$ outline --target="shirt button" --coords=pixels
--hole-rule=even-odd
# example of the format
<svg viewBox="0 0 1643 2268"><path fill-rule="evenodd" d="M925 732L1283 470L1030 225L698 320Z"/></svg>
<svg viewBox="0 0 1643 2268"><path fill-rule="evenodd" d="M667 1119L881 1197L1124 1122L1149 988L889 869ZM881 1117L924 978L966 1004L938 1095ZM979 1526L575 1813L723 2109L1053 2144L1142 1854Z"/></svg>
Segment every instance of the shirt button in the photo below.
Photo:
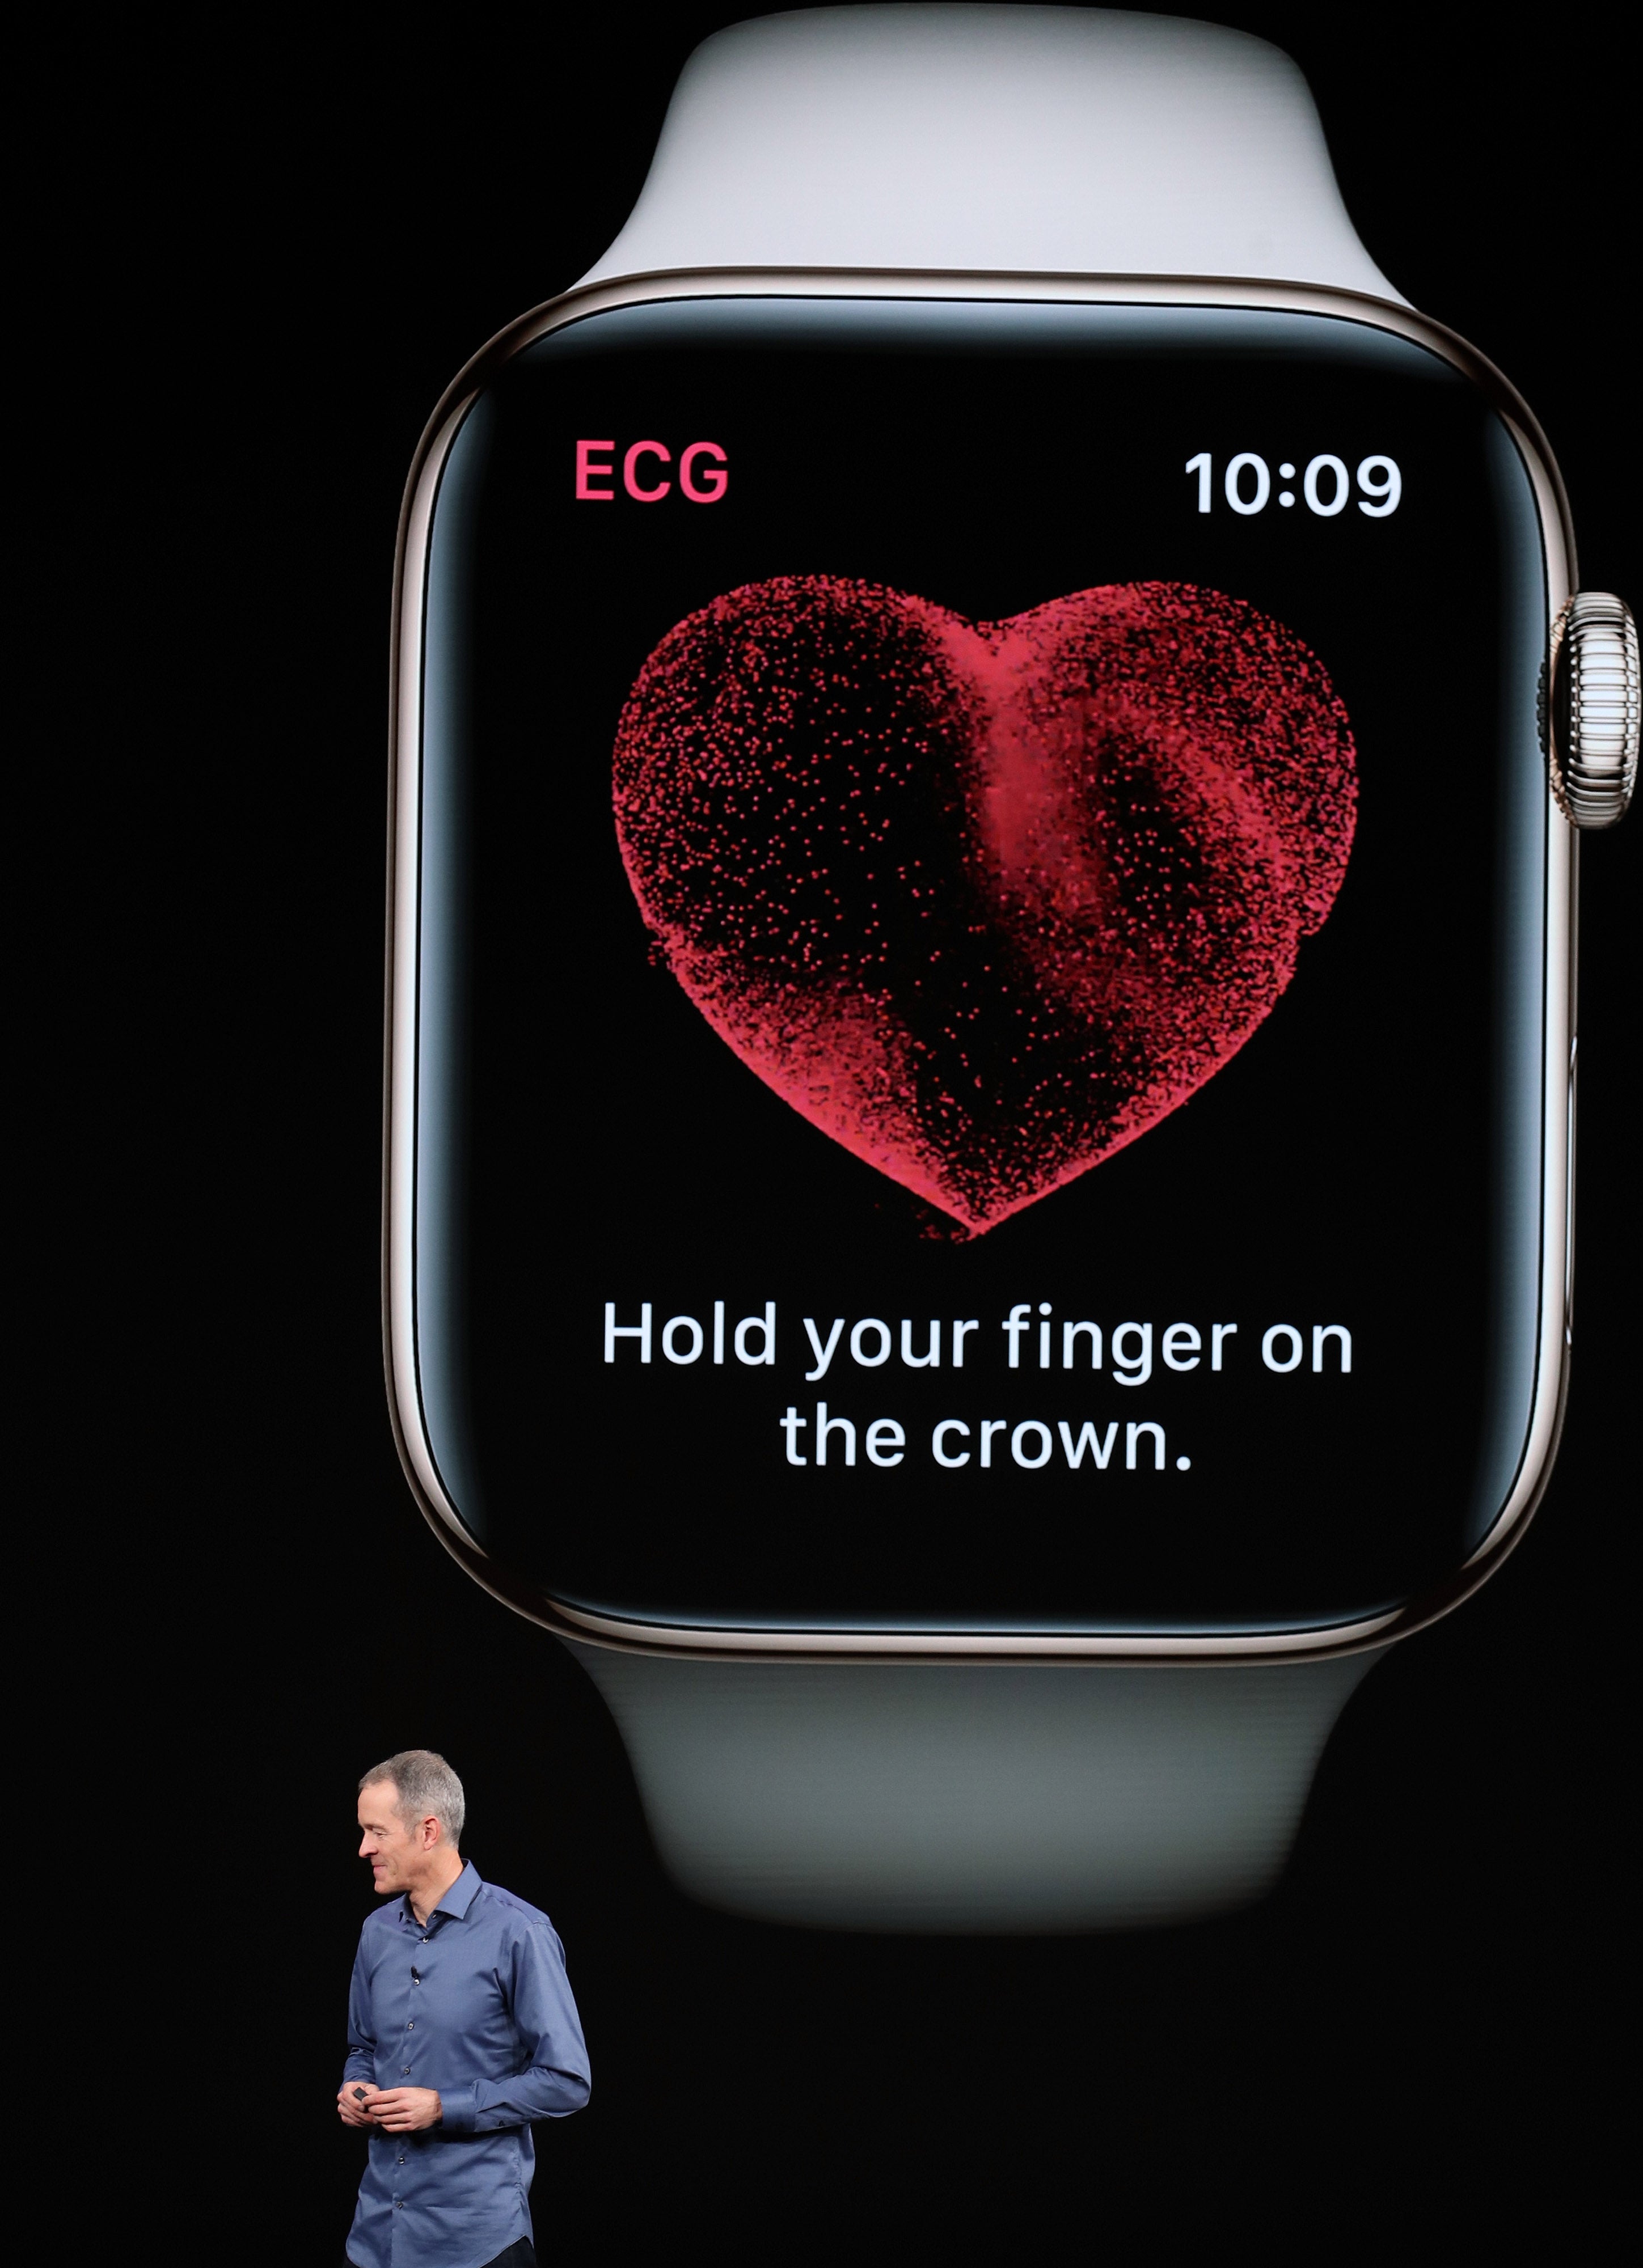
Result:
<svg viewBox="0 0 1643 2268"><path fill-rule="evenodd" d="M414 2029L414 2020L410 2020L408 2023L407 2030Z"/></svg>
<svg viewBox="0 0 1643 2268"><path fill-rule="evenodd" d="M402 2066L402 2075L409 2075L411 2066Z"/></svg>

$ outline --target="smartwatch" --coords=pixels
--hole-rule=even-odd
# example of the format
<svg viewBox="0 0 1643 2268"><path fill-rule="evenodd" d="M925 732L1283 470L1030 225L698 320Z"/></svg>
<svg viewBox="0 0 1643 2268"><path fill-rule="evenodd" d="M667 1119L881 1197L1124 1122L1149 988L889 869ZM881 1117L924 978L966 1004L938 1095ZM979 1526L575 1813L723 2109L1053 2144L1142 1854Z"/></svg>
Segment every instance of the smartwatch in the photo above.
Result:
<svg viewBox="0 0 1643 2268"><path fill-rule="evenodd" d="M571 1648L615 1715L662 1861L685 1891L736 1913L812 1926L910 1931L1068 1931L1184 1920L1256 1898L1278 1876L1336 1716L1381 1652L1475 1589L1523 1533L1553 1459L1569 1358L1576 830L1619 818L1637 770L1639 650L1625 607L1579 586L1559 475L1528 408L1476 350L1405 304L1355 237L1300 71L1264 41L1196 21L1079 8L922 5L802 10L721 31L689 60L633 216L587 278L493 340L450 387L413 463L399 541L393 688L385 1293L389 1401L407 1474L434 1529L472 1576Z"/></svg>

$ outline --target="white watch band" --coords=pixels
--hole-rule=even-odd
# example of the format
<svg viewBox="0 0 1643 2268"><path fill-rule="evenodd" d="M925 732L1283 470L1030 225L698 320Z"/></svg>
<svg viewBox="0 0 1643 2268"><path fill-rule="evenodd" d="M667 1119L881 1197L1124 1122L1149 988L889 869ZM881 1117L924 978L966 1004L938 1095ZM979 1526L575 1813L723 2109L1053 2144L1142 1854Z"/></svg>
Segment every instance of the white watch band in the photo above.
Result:
<svg viewBox="0 0 1643 2268"><path fill-rule="evenodd" d="M571 1644L618 1720L657 1849L679 1885L711 1905L763 1918L815 1926L955 1933L1071 1932L1186 1920L1251 1902L1271 1887L1286 1859L1324 1743L1348 1696L1379 1656L1370 1653L1321 1662L1191 1666L791 1663L649 1658Z"/></svg>
<svg viewBox="0 0 1643 2268"><path fill-rule="evenodd" d="M669 269L750 266L1258 277L1343 287L1398 300L1362 247L1343 205L1315 107L1300 70L1278 49L1246 33L1178 18L1064 7L917 4L806 10L735 25L704 41L682 70L642 193L624 228L584 282Z"/></svg>
<svg viewBox="0 0 1643 2268"><path fill-rule="evenodd" d="M825 1926L956 1931L1078 1930L1190 1918L1257 1897L1282 1867L1329 1730L1374 1654L1309 1663L1007 1667L949 1660L895 1665L676 1659L574 1646L622 1727L658 1849L682 1887L713 1904L770 1919ZM940 4L808 10L731 26L698 48L683 70L635 212L585 282L676 269L750 267L1250 277L1344 287L1396 300L1346 217L1309 91L1290 59L1249 35L1183 19L1073 8Z"/></svg>

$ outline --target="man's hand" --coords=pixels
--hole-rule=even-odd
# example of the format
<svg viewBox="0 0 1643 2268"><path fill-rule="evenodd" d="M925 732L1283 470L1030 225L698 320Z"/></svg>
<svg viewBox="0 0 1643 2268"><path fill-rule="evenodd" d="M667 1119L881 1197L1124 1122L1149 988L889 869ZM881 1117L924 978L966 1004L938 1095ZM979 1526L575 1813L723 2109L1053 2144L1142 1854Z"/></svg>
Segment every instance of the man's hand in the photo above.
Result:
<svg viewBox="0 0 1643 2268"><path fill-rule="evenodd" d="M337 2108L343 2124L355 2129L370 2129L377 2124L371 2112L374 2101L381 2096L381 2090L368 2083L350 2079L344 2082L337 2095ZM360 2100L356 2089L363 2089L364 2100Z"/></svg>
<svg viewBox="0 0 1643 2268"><path fill-rule="evenodd" d="M389 2090L372 2090L369 2108L371 2116L362 2122L391 2132L410 2132L433 2126L442 2118L442 2098L436 2089L411 2087L404 2087Z"/></svg>

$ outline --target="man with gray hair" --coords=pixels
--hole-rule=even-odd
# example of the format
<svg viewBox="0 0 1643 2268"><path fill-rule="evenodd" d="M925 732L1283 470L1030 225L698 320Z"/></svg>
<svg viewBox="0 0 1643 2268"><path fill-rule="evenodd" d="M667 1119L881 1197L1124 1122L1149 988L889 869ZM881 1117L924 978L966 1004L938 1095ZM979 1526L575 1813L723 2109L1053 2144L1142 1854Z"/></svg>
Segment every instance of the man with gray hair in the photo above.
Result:
<svg viewBox="0 0 1643 2268"><path fill-rule="evenodd" d="M535 2259L527 2196L534 2169L531 2122L579 2110L590 2096L589 2063L559 1941L545 1914L482 1878L459 1852L466 1810L460 1780L436 1752L413 1749L369 1770L359 1782L360 1855L370 1862L376 1892L391 1899L365 1922L353 1971L349 2004L349 2051L336 2105L343 2125L369 2133L369 2159L345 2255L358 2268L531 2268Z"/></svg>

